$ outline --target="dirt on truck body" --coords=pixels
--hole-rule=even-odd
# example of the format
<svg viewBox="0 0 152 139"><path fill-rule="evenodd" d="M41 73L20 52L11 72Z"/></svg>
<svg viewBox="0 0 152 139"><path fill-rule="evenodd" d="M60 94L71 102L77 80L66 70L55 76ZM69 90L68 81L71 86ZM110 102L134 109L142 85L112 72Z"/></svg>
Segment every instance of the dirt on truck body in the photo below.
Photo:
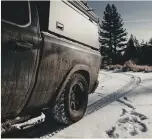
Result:
<svg viewBox="0 0 152 139"><path fill-rule="evenodd" d="M2 123L13 120L17 117L31 115L42 110L44 108L50 108L54 119L64 124L68 124L76 122L82 118L86 110L88 99L88 94L93 93L98 84L97 80L101 61L101 57L99 52L98 23L98 18L89 8L86 4L80 1L68 1L2 1L2 18L1 27L2 31L1 42L1 63L2 61L1 70L1 106Z"/></svg>

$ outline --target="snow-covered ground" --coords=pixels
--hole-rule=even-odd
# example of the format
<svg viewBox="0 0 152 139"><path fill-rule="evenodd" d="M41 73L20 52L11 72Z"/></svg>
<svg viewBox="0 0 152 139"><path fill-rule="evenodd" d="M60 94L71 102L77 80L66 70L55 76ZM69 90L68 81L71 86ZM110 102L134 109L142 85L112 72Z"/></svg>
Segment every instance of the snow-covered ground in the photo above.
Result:
<svg viewBox="0 0 152 139"><path fill-rule="evenodd" d="M117 137L124 138L152 138L152 82L152 73L138 73L128 72L127 74L133 75L141 78L141 82L139 86L131 92L124 97L119 100L121 101L116 101L108 105L89 115L88 115L78 122L64 129L53 136L49 134L42 137L63 138L119 138ZM91 94L89 97L89 105L93 103L102 97L120 88L130 81L130 77L123 73L116 73L101 71L99 78L100 83L97 89L95 94Z"/></svg>
<svg viewBox="0 0 152 139"><path fill-rule="evenodd" d="M50 120L46 120L43 124L39 126L29 130L23 133L27 135L22 136L21 132L17 137L26 137L57 138L152 138L152 78L152 73L139 73L129 72L121 73L123 72L118 73L111 71L101 71L99 75L99 85L94 94L89 94L89 100L88 107L85 115L83 119L76 123L67 127L66 127L55 122ZM29 121L25 122L25 125L32 125L39 121L43 121L45 117L42 112L42 115ZM117 95L123 93L128 92L129 88L132 88L133 90L117 100ZM20 128L24 126L24 124L17 124L16 127ZM103 104L106 103L106 105Z"/></svg>
<svg viewBox="0 0 152 139"><path fill-rule="evenodd" d="M97 89L96 89L95 93L89 95L89 98L88 105L90 105L96 101L101 99L103 97L109 94L110 94L115 91L119 89L124 86L128 81L129 83L130 77L131 76L128 76L124 74L123 73L120 77L119 74L120 73L116 73L114 74L110 72L108 72L108 73L104 71L100 72L98 80L99 80L99 84Z"/></svg>

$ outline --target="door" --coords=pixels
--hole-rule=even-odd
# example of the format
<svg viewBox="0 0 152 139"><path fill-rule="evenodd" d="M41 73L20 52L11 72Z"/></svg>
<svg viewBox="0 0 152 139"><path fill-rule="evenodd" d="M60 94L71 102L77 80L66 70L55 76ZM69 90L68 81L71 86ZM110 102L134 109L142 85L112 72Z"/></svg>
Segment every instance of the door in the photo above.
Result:
<svg viewBox="0 0 152 139"><path fill-rule="evenodd" d="M27 101L30 95L35 82L37 68L38 66L41 39L39 27L38 18L36 7L33 2L23 1L1 1L1 15L2 20L1 25L2 34L1 39L2 40L1 45L1 82L2 80L1 87L1 105L2 119L10 116L14 116L20 112L23 108Z"/></svg>

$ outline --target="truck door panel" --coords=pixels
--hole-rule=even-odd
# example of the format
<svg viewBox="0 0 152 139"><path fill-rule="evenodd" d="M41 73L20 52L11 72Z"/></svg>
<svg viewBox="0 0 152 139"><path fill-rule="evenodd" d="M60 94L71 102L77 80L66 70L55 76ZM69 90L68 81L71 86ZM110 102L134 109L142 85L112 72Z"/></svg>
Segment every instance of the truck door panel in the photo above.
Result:
<svg viewBox="0 0 152 139"><path fill-rule="evenodd" d="M24 1L2 1L2 20L1 24L2 28L2 36L1 41L2 49L1 47L2 53L1 57L2 67L1 65L2 73L2 86L1 91L2 103L2 116L4 117L9 116L13 116L20 112L24 106L30 94L34 84L38 64L40 47L41 38L39 28L36 10L36 7L31 3L27 1L23 2Z"/></svg>

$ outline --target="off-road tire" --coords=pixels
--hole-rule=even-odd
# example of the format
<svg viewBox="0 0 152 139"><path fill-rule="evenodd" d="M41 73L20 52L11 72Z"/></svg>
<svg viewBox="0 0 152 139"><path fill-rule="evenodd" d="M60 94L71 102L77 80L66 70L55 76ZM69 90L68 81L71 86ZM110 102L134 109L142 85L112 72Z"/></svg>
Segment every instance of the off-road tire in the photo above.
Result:
<svg viewBox="0 0 152 139"><path fill-rule="evenodd" d="M52 109L52 115L55 120L63 124L64 124L68 125L76 122L80 120L84 115L87 107L88 99L88 83L83 75L79 74L80 73L76 73L71 76L71 77L68 81L64 89L59 98L56 102ZM81 85L83 92L83 94L81 91L82 97L83 98L80 98L82 104L80 104L80 108L78 110L74 110L74 112L70 106L69 107L71 100L70 102L71 96L71 91L70 91L75 84ZM79 90L78 92L80 92Z"/></svg>

